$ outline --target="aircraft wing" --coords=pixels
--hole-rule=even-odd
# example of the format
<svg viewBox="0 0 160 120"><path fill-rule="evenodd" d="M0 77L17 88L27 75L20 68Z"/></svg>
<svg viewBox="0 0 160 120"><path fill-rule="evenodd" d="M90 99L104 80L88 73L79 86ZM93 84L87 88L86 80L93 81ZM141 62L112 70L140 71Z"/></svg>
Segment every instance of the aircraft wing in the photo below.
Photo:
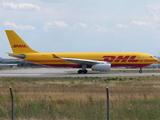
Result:
<svg viewBox="0 0 160 120"><path fill-rule="evenodd" d="M65 58L57 57L57 56L53 54L53 56L54 58L66 60L68 62L75 63L79 65L84 64L88 65L101 64L106 64L109 62L103 61L99 61L93 60L83 59L69 58Z"/></svg>

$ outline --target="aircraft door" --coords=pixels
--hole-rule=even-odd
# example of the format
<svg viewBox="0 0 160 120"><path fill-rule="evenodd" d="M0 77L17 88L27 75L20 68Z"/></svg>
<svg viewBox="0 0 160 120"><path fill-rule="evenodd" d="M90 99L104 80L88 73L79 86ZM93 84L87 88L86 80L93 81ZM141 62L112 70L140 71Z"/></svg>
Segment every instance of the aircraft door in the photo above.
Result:
<svg viewBox="0 0 160 120"><path fill-rule="evenodd" d="M139 62L144 62L145 61L145 57L142 55L141 54Z"/></svg>

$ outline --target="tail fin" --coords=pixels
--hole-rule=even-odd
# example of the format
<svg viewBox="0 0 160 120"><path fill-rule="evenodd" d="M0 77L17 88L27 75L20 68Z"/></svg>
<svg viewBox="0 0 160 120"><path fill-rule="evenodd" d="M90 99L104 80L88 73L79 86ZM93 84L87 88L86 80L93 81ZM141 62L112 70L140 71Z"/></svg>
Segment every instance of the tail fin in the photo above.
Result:
<svg viewBox="0 0 160 120"><path fill-rule="evenodd" d="M29 47L13 30L6 30L6 33L11 46L13 53L19 54L30 53L38 53L38 52Z"/></svg>

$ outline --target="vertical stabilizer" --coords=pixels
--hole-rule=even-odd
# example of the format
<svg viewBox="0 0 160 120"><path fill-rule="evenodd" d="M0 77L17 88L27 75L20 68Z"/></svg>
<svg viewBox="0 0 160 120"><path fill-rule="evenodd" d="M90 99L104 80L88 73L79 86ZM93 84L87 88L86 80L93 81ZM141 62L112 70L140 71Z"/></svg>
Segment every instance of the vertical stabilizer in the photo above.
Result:
<svg viewBox="0 0 160 120"><path fill-rule="evenodd" d="M38 52L29 47L13 30L6 30L6 32L8 39L10 43L10 45L12 49L13 53L19 54L30 53L38 53Z"/></svg>

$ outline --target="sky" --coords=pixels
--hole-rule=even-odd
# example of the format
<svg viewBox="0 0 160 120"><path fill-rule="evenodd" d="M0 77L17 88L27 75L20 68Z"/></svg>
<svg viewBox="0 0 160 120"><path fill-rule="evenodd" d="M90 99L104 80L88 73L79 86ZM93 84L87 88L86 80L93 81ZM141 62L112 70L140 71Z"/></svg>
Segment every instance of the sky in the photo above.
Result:
<svg viewBox="0 0 160 120"><path fill-rule="evenodd" d="M106 52L139 52L151 54L155 56L160 56L160 4L159 0L13 0L0 0L0 57L5 58L10 58L5 52L12 52L8 40L6 36L5 30L14 30L30 47L39 52Z"/></svg>

